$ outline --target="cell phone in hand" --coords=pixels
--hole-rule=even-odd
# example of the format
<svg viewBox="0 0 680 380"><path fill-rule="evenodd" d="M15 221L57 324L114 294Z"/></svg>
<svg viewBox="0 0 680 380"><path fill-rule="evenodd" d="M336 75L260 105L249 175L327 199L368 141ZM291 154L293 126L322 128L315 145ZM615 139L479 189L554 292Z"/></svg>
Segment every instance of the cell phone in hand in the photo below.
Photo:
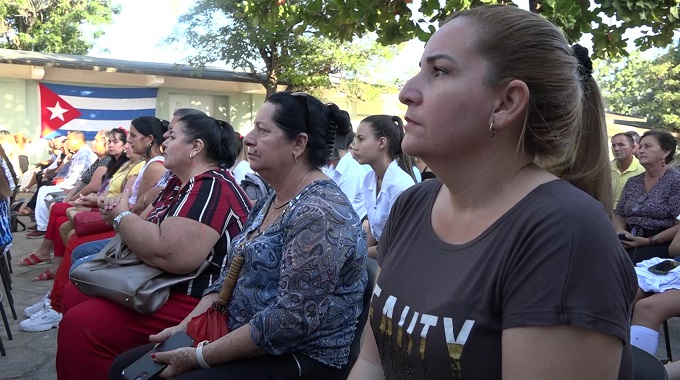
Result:
<svg viewBox="0 0 680 380"><path fill-rule="evenodd" d="M673 260L665 260L647 268L652 273L660 275L667 275L671 271L679 266L680 266L680 262Z"/></svg>
<svg viewBox="0 0 680 380"><path fill-rule="evenodd" d="M618 237L620 240L628 241L632 241L632 239L631 239L624 233L620 233L619 232Z"/></svg>
<svg viewBox="0 0 680 380"><path fill-rule="evenodd" d="M136 361L122 371L122 377L126 380L144 380L156 378L167 366L167 364L155 362L151 357L152 353L169 351L184 347L189 347L193 346L193 339L181 331L174 334L163 342L159 344Z"/></svg>

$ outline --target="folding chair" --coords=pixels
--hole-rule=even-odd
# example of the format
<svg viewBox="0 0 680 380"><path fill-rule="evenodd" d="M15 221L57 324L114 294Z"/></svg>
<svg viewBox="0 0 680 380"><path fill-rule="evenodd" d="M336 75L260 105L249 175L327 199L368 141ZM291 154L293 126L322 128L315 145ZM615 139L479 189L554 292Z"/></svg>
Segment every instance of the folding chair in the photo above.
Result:
<svg viewBox="0 0 680 380"><path fill-rule="evenodd" d="M0 247L0 278L2 282L8 301L12 315L14 320L17 320L17 316L11 291L12 289L10 271L9 269L11 264L9 262L10 258L8 256L8 252L4 252L6 247Z"/></svg>
<svg viewBox="0 0 680 380"><path fill-rule="evenodd" d="M667 321L663 321L663 329L665 344L667 359L669 363L673 361L672 357L670 340L669 329Z"/></svg>
<svg viewBox="0 0 680 380"><path fill-rule="evenodd" d="M13 336L12 336L7 317L4 309L3 300L3 294L4 293L0 292L0 314L2 317L3 321L8 337L9 340L13 340ZM2 356L6 356L6 352L1 338L0 339L0 355Z"/></svg>

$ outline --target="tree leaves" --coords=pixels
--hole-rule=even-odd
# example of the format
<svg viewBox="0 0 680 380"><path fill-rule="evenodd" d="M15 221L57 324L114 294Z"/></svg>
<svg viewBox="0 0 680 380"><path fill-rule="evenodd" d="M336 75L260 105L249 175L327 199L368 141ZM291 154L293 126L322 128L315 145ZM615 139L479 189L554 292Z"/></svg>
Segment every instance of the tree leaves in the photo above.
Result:
<svg viewBox="0 0 680 380"><path fill-rule="evenodd" d="M189 12L181 17L182 28L168 42L179 42L183 39L198 52L188 58L191 64L199 67L220 61L231 67L252 73L267 90L267 96L275 92L279 82L286 83L290 90L318 91L334 86L329 76L345 81L357 81L375 60L381 61L388 58L394 49L367 43L338 43L327 36L352 37L351 31L345 36L343 30L321 32L321 26L329 22L329 16L324 14L325 10L343 13L345 21L350 18L363 19L367 9L351 9L344 6L344 2L314 0L304 1L262 1L199 0ZM370 92L359 84L353 84L350 88L344 89L349 97L369 96ZM318 16L311 21L305 21L303 14L313 13Z"/></svg>
<svg viewBox="0 0 680 380"><path fill-rule="evenodd" d="M348 2L336 0L288 0L280 7L270 0L247 0L243 2L249 16L266 23L261 27L276 28L280 19L295 12L305 24L312 25L314 30L325 37L350 42L354 36L361 36L374 31L379 37L379 42L386 45L399 43L414 38L426 41L432 33L429 26L440 23L452 12L486 4L513 4L507 0L448 0L444 2L437 0L422 0L416 14L409 6L410 0L357 0ZM578 41L584 33L592 33L594 45L593 56L598 58L626 56L628 40L623 36L627 30L648 25L651 34L635 39L634 44L641 49L666 46L672 42L673 31L679 27L680 0L593 0L593 7L590 0L529 0L532 9L561 27L572 42Z"/></svg>
<svg viewBox="0 0 680 380"><path fill-rule="evenodd" d="M101 26L111 22L113 14L117 14L119 9L111 6L111 0L5 0L0 5L0 47L5 48L69 54L86 54L92 46L94 38L88 38L87 33L96 38L102 34ZM87 32L83 31L87 25Z"/></svg>
<svg viewBox="0 0 680 380"><path fill-rule="evenodd" d="M649 122L655 127L676 131L680 131L680 116L676 113L680 106L680 45L675 45L666 53L652 60L643 58L638 51L625 58L597 61L596 69L598 80L609 110L613 112L647 117Z"/></svg>

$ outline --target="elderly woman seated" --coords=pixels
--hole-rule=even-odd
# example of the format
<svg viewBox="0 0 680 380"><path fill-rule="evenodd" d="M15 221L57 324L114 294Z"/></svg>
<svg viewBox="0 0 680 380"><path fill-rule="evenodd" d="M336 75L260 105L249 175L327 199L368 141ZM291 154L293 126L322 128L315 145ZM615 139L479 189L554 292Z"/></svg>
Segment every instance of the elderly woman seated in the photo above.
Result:
<svg viewBox="0 0 680 380"><path fill-rule="evenodd" d="M254 130L245 137L249 152L250 165L275 189L256 204L243 231L232 241L230 256L243 256L245 263L228 306L228 325L230 333L212 342L203 342L201 351L189 347L155 354L154 360L168 365L161 376L188 379L230 378L234 379L291 378L339 379L342 369L348 362L351 343L357 330L357 320L362 311L362 298L367 282L365 267L366 245L360 221L350 202L338 186L319 170L328 160L336 133L345 135L351 127L347 113L305 94L277 93L268 98L257 114ZM190 320L208 309L217 298L225 273L208 289L198 306L178 325L161 331L149 339L154 343L162 342L176 332L185 331ZM119 358L112 367L110 378L119 379L123 368L150 349L152 344L130 351Z"/></svg>
<svg viewBox="0 0 680 380"><path fill-rule="evenodd" d="M622 243L635 263L654 257L669 257L668 246L678 230L678 222L676 218L680 213L680 172L668 166L673 159L677 143L675 139L670 133L663 131L649 131L644 133L640 141L639 158L641 165L645 167L646 172L629 179L623 188L622 195L616 208L613 221Z"/></svg>
<svg viewBox="0 0 680 380"><path fill-rule="evenodd" d="M64 289L63 302L63 318L59 326L56 363L58 379L104 379L114 358L124 351L148 341L148 336L182 321L196 306L204 291L212 285L225 265L228 244L241 230L250 207L246 197L225 168L233 164L236 154L229 148L233 146L234 131L228 123L202 115L185 115L173 126L164 142L165 166L176 175L147 209L139 216L128 210L129 193L100 201L100 208L105 219L112 223L126 245L146 264L174 274L189 273L198 269L207 260L210 265L195 278L172 287L169 298L160 308L147 316L106 299L87 296L69 282Z"/></svg>

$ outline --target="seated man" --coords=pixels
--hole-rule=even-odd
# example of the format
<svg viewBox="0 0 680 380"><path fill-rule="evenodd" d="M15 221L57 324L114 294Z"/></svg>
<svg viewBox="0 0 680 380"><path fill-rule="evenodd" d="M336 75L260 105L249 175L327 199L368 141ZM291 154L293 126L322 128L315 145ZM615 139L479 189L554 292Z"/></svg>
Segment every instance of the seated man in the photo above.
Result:
<svg viewBox="0 0 680 380"><path fill-rule="evenodd" d="M86 142L84 134L78 131L74 131L69 133L67 138L69 150L75 154L70 161L68 170L63 179L56 184L51 186L42 186L38 191L36 197L35 218L36 216L36 230L26 235L27 238L40 238L44 236L48 221L49 213L45 198L49 193L69 191L73 188L83 172L97 160L97 156L92 150Z"/></svg>

